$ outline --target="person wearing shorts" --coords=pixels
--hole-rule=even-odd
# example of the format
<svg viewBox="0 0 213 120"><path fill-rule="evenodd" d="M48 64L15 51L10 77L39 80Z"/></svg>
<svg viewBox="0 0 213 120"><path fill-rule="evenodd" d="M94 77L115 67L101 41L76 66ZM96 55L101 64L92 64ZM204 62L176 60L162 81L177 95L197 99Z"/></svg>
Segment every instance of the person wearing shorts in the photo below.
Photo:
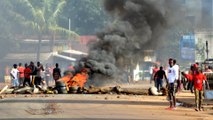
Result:
<svg viewBox="0 0 213 120"><path fill-rule="evenodd" d="M175 68L172 66L174 66L173 59L169 59L169 65L168 69L167 73L168 71L167 75L168 75L167 79L168 93L168 97L170 105L167 109L166 107L167 110L172 110L176 109L176 104L175 89L175 85L177 74Z"/></svg>

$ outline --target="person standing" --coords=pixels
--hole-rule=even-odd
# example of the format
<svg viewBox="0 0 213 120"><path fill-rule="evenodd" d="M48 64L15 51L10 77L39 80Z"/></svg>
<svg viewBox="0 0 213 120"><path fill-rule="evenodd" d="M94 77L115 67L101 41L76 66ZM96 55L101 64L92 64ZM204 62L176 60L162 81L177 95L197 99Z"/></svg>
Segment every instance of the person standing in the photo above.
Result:
<svg viewBox="0 0 213 120"><path fill-rule="evenodd" d="M176 92L180 92L181 90L181 81L179 77L180 76L179 73L180 75L180 70L179 65L176 64L176 60L174 58L173 62L174 66L173 66L176 72L174 73L176 73L176 77L177 87L175 91Z"/></svg>
<svg viewBox="0 0 213 120"><path fill-rule="evenodd" d="M187 90L190 90L192 94L193 92L194 94L194 81L192 79L188 79L188 85ZM194 71L195 71L196 68L197 70L197 64L194 64L190 66L190 70L189 73L192 77L195 73Z"/></svg>
<svg viewBox="0 0 213 120"><path fill-rule="evenodd" d="M25 88L26 84L27 82L29 87L30 85L31 87L30 78L31 72L32 72L30 68L27 63L25 63L24 76L24 80L23 85Z"/></svg>
<svg viewBox="0 0 213 120"><path fill-rule="evenodd" d="M34 63L34 62L31 61L30 64L30 66L29 66L31 70L31 78L30 76L32 86L36 85L35 84L35 80L37 73L37 68Z"/></svg>
<svg viewBox="0 0 213 120"><path fill-rule="evenodd" d="M45 71L45 78L47 86L49 86L50 79L51 69L48 64L46 64Z"/></svg>
<svg viewBox="0 0 213 120"><path fill-rule="evenodd" d="M159 93L160 89L161 88L163 87L163 79L164 77L167 81L167 79L164 69L163 71L163 67L161 65L160 70L157 71L154 77L155 82L156 80L157 86L156 86Z"/></svg>
<svg viewBox="0 0 213 120"><path fill-rule="evenodd" d="M12 69L10 73L11 76L13 81L12 84L13 87L15 88L19 86L19 81L18 80L19 76L19 72L17 68L17 64L14 64Z"/></svg>
<svg viewBox="0 0 213 120"><path fill-rule="evenodd" d="M202 110L203 96L203 82L205 81L207 88L208 90L209 88L208 82L206 78L206 77L202 72L201 70L197 69L196 68L195 73L193 76L194 86L195 97L195 101L196 109L194 110L199 111L197 110L201 111Z"/></svg>
<svg viewBox="0 0 213 120"><path fill-rule="evenodd" d="M19 72L19 86L23 85L24 79L24 69L26 68L22 67L22 63L19 63L19 67L17 68Z"/></svg>
<svg viewBox="0 0 213 120"><path fill-rule="evenodd" d="M57 63L56 62L55 67L53 70L53 78L55 81L55 82L61 78L61 69L59 68L59 64Z"/></svg>
<svg viewBox="0 0 213 120"><path fill-rule="evenodd" d="M169 61L169 65L167 73L168 77L167 76L168 81L167 79L168 92L168 96L170 105L167 109L166 107L167 110L172 110L176 109L176 104L175 89L175 84L177 76L175 75L177 75L176 71L174 67L173 59L170 58Z"/></svg>
<svg viewBox="0 0 213 120"><path fill-rule="evenodd" d="M37 62L37 70L35 82L35 85L41 85L42 77L42 73L44 70L43 65L39 62Z"/></svg>
<svg viewBox="0 0 213 120"><path fill-rule="evenodd" d="M156 64L152 70L152 78L154 81L155 88L157 86L157 82L155 81L154 77L156 73L159 69L157 65Z"/></svg>

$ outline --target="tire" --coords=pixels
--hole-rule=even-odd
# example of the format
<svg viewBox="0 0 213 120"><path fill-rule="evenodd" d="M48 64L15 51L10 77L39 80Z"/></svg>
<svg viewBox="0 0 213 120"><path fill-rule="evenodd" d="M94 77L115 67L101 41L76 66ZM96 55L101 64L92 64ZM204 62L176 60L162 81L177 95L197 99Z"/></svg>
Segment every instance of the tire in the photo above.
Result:
<svg viewBox="0 0 213 120"><path fill-rule="evenodd" d="M65 83L62 81L57 81L56 83L56 87L66 87Z"/></svg>
<svg viewBox="0 0 213 120"><path fill-rule="evenodd" d="M69 93L77 93L79 88L78 86L73 86L69 88Z"/></svg>
<svg viewBox="0 0 213 120"><path fill-rule="evenodd" d="M67 94L68 93L66 87L59 87L61 88L57 88L59 94Z"/></svg>

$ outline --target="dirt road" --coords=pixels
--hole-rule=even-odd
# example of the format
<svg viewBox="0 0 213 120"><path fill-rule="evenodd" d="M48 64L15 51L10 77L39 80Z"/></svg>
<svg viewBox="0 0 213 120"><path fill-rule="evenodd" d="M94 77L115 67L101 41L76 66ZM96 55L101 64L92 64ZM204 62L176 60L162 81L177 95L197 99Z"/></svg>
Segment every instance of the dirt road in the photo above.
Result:
<svg viewBox="0 0 213 120"><path fill-rule="evenodd" d="M194 111L193 108L188 108L178 107L177 110L170 111L164 109L169 106L164 96L141 96L109 95L68 95L26 95L10 96L5 96L6 98L0 100L0 120L47 120L83 120L87 119L92 120L145 120L149 119L166 120L172 120L170 119L179 120L213 120L213 111L197 112Z"/></svg>

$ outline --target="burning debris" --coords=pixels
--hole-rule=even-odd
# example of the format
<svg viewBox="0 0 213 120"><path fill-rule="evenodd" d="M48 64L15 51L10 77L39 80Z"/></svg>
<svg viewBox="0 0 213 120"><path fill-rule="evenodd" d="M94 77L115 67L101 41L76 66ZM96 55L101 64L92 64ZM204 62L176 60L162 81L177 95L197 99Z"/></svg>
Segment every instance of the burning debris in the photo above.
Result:
<svg viewBox="0 0 213 120"><path fill-rule="evenodd" d="M106 9L116 20L103 31L98 33L97 36L98 41L90 44L89 46L90 48L89 55L85 58L81 58L78 71L84 68L89 68L89 77L92 78L93 82L88 84L92 84L96 86L108 82L114 84L117 82L121 82L128 81L128 72L133 74L133 68L135 68L136 64L143 61L143 55L145 50L154 49L157 44L161 42L161 38L164 33L175 20L172 19L175 12L173 9L173 6L178 6L176 0L105 0L104 4ZM75 86L77 85L83 88L87 78L87 76L83 76L78 74L76 76L72 76L68 77L63 80L63 86L60 82L61 87L55 89L57 89L63 93L65 93L72 87L76 90ZM32 92L32 88L28 91Z"/></svg>

